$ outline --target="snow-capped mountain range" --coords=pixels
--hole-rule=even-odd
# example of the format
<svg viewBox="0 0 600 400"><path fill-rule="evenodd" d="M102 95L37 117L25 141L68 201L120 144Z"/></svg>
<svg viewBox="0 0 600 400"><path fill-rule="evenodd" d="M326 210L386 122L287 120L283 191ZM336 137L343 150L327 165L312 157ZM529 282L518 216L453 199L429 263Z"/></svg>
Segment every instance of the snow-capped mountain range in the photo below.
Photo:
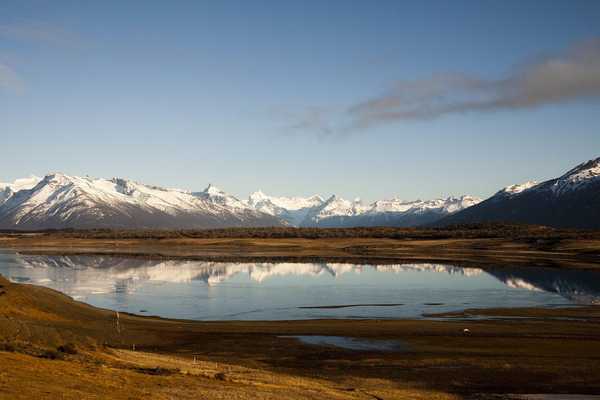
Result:
<svg viewBox="0 0 600 400"><path fill-rule="evenodd" d="M454 197L425 201L380 200L370 204L363 204L359 199L351 201L334 196L325 199L317 195L309 197L281 197L269 196L260 191L251 194L247 200L241 200L212 185L200 192L163 188L139 183L119 178L101 179L53 173L41 178L32 176L9 184L0 184L0 229L21 229L26 230L76 228L82 229L95 228L178 228L183 229L246 226L296 226L327 227L372 226L380 225L397 226L415 226L434 221L478 203L480 199L470 196Z"/></svg>
<svg viewBox="0 0 600 400"><path fill-rule="evenodd" d="M438 222L442 225L458 223L495 222L514 222L573 228L600 229L600 157L595 159L582 163L559 177L539 183L532 181L523 184L509 186L499 191L495 195L473 207L444 218Z"/></svg>
<svg viewBox="0 0 600 400"><path fill-rule="evenodd" d="M175 189L167 189L142 184L119 178L105 179L71 176L55 173L40 179L28 178L27 182L20 180L13 184L0 184L0 229L118 228L201 228L239 226L277 226L283 224L279 218L260 212L211 185L206 190L196 193Z"/></svg>
<svg viewBox="0 0 600 400"><path fill-rule="evenodd" d="M560 177L539 183L532 181L504 188L485 201L472 196L449 197L444 199L404 201L397 198L380 200L365 205L360 199L348 200L336 196L284 197L270 196L258 190L244 201L211 185L201 192L162 188L119 178L105 179L72 176L56 173L47 175L43 178L31 177L20 179L10 184L0 184L0 229L20 229L24 230L78 228L124 228L187 229L223 227L294 226L306 227L411 226L499 221L537 224L561 227L600 228L600 158L580 164Z"/></svg>
<svg viewBox="0 0 600 400"><path fill-rule="evenodd" d="M450 197L444 199L407 201L396 198L387 200L379 200L369 204L365 204L359 199L347 200L334 195L326 199L316 195L306 198L269 197L260 191L249 196L248 204L254 206L256 209L281 218L291 225L309 227L340 227L363 226L416 226L431 222L476 204L482 200L472 196Z"/></svg>
<svg viewBox="0 0 600 400"><path fill-rule="evenodd" d="M247 204L259 211L272 215L277 216L281 218L291 225L296 226L300 226L310 213L325 202L321 196L315 195L307 198L299 197L280 197L268 196L260 190L251 194L248 199Z"/></svg>

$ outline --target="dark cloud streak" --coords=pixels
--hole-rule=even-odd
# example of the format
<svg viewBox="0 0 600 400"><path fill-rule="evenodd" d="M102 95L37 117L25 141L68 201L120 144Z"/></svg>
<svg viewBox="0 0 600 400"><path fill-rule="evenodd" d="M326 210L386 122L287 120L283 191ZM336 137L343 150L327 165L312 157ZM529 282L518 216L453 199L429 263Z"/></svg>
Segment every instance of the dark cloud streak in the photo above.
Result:
<svg viewBox="0 0 600 400"><path fill-rule="evenodd" d="M295 128L324 132L343 134L363 130L378 125L411 121L420 121L436 119L447 115L490 111L526 109L600 96L600 38L572 45L561 53L535 60L512 70L502 79L486 79L466 74L440 74L426 79L398 82L386 92L369 100L352 105L340 113L323 114L307 113L302 121L297 124Z"/></svg>

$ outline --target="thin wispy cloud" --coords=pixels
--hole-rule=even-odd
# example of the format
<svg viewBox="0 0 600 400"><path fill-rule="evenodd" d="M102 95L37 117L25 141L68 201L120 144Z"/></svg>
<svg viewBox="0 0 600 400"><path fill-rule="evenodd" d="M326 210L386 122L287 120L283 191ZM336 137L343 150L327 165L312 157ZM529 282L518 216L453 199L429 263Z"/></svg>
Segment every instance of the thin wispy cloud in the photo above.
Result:
<svg viewBox="0 0 600 400"><path fill-rule="evenodd" d="M78 36L62 28L49 24L38 22L19 22L21 23L3 24L0 23L0 38L13 40L19 42L32 42L47 46L70 48L79 48L83 47L84 43ZM19 94L23 93L25 85L18 73L12 68L7 65L0 62L0 90L9 91Z"/></svg>
<svg viewBox="0 0 600 400"><path fill-rule="evenodd" d="M60 47L66 47L77 48L82 47L84 43L81 38L72 32L70 32L61 27L41 22L19 22L21 23L4 24L0 24L0 36L3 37L21 41L27 41L40 43Z"/></svg>
<svg viewBox="0 0 600 400"><path fill-rule="evenodd" d="M6 65L0 63L0 90L7 90L19 94L23 92L24 88L23 82L16 72Z"/></svg>
<svg viewBox="0 0 600 400"><path fill-rule="evenodd" d="M294 125L295 129L300 129L341 134L364 130L374 126L400 122L430 120L453 114L480 113L505 110L530 109L546 105L600 97L600 38L573 45L558 54L537 59L510 70L504 77L497 79L488 79L468 74L452 73L443 73L424 79L397 82L384 93L357 103L345 108L342 112L326 114L309 109Z"/></svg>
<svg viewBox="0 0 600 400"><path fill-rule="evenodd" d="M329 125L329 117L332 111L330 109L323 107L310 107L299 114L292 115L293 123L288 126L288 129L293 132L302 131L315 131L321 135L329 135L334 133L333 127Z"/></svg>

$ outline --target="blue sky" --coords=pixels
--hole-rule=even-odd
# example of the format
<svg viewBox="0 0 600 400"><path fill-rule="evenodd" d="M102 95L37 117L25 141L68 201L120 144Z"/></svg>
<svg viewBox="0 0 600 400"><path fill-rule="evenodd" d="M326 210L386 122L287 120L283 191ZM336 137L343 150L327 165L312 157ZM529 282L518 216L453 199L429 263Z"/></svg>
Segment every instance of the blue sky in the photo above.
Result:
<svg viewBox="0 0 600 400"><path fill-rule="evenodd" d="M257 189L277 195L333 194L370 200L395 196L407 199L469 194L487 197L501 187L531 179L553 178L581 161L600 156L599 91L577 89L568 97L563 85L537 102L524 103L511 98L508 106L488 106L488 98L505 105L503 95L531 82L525 73L539 73L546 60L562 59L600 36L600 1L377 1L212 1L109 1L105 2L3 0L0 5L0 182L31 174L42 175L51 171L105 177L120 176L152 184L199 190L211 182L242 198ZM450 109L435 96L426 95L416 106L435 112L408 118L397 115L432 83L450 91ZM484 106L463 109L464 90L469 100L485 98ZM588 69L583 89L592 87L596 75ZM545 96L546 80L535 95Z"/></svg>

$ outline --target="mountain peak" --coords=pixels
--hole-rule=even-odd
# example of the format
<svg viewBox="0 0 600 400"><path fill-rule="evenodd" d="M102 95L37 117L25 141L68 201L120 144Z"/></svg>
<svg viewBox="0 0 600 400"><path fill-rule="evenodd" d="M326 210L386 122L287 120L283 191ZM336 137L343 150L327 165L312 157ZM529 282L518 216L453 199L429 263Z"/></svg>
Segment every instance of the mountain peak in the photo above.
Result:
<svg viewBox="0 0 600 400"><path fill-rule="evenodd" d="M76 182L74 181L85 179L90 179L88 178L81 178L73 176L68 175L61 172L53 172L45 175L40 181L40 183L48 184L53 185L61 185L72 184Z"/></svg>
<svg viewBox="0 0 600 400"><path fill-rule="evenodd" d="M551 189L554 193L559 195L565 193L587 186L587 184L600 182L600 157L582 163L570 170L560 177L552 181L550 186L545 186Z"/></svg>
<svg viewBox="0 0 600 400"><path fill-rule="evenodd" d="M225 195L225 192L211 183L205 188L205 189L203 192L209 195L212 195L221 196Z"/></svg>
<svg viewBox="0 0 600 400"><path fill-rule="evenodd" d="M69 177L65 174L61 172L49 172L51 173L47 173L44 177L43 180L49 181L56 180L65 179Z"/></svg>
<svg viewBox="0 0 600 400"><path fill-rule="evenodd" d="M584 162L569 171L560 178L558 179L568 179L572 181L579 181L587 179L594 178L600 176L600 156L598 158Z"/></svg>
<svg viewBox="0 0 600 400"><path fill-rule="evenodd" d="M521 184L516 184L510 185L500 190L497 194L506 195L510 196L513 195L518 194L535 186L538 185L538 181L528 181Z"/></svg>
<svg viewBox="0 0 600 400"><path fill-rule="evenodd" d="M261 189L258 190L250 194L249 199L250 201L255 203L260 201L269 199L269 196L264 193Z"/></svg>
<svg viewBox="0 0 600 400"><path fill-rule="evenodd" d="M517 223L541 225L563 228L598 229L600 225L598 209L598 193L600 193L600 157L582 163L571 169L561 176L537 184L533 182L509 186L501 190L490 199L442 220L441 225L480 223L487 222Z"/></svg>

